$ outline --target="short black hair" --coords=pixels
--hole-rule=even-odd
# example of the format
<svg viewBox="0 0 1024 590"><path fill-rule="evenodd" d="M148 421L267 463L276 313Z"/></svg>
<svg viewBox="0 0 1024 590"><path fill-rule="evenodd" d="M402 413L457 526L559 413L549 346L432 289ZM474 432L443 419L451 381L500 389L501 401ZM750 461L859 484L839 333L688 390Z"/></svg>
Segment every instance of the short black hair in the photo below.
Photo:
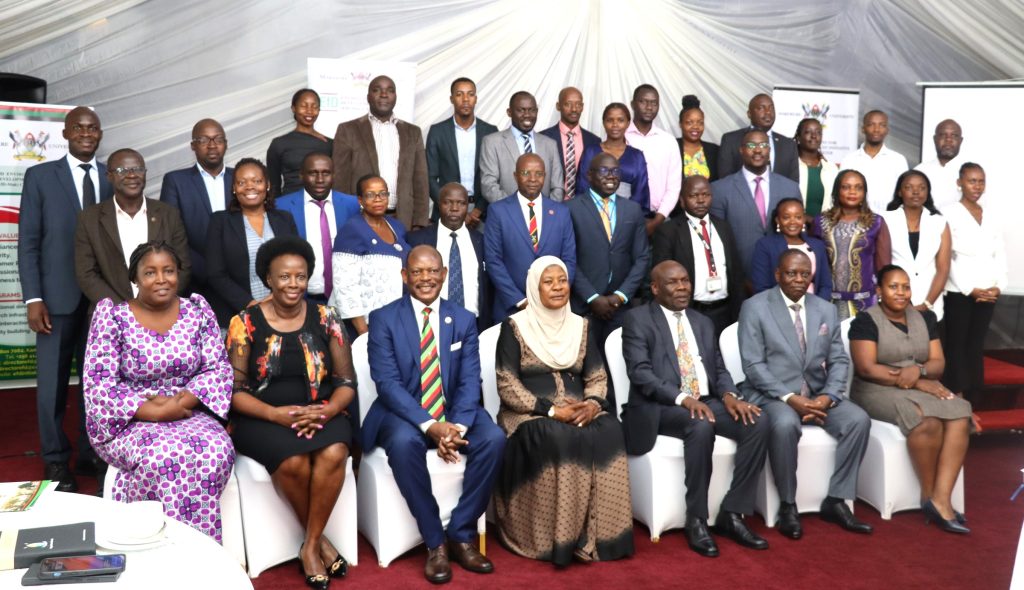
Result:
<svg viewBox="0 0 1024 590"><path fill-rule="evenodd" d="M703 112L701 108L701 100L695 95L689 94L682 97L682 107L679 114L681 120L687 111L695 109Z"/></svg>
<svg viewBox="0 0 1024 590"><path fill-rule="evenodd" d="M144 158L141 153L134 149L130 148L121 148L116 150L109 155L107 159L108 164L117 157L120 156L130 154L134 155L144 162Z"/></svg>
<svg viewBox="0 0 1024 590"><path fill-rule="evenodd" d="M898 271L906 273L905 269L897 265L893 264L887 264L879 269L875 274L876 285L881 286L886 275L890 274L892 272Z"/></svg>
<svg viewBox="0 0 1024 590"><path fill-rule="evenodd" d="M144 257L152 253L164 252L169 253L175 262L176 266L179 271L182 269L182 262L180 257L171 245L163 240L152 240L141 244L135 248L131 254L129 260L128 274L131 282L138 285L138 279L137 275L140 264Z"/></svg>
<svg viewBox="0 0 1024 590"><path fill-rule="evenodd" d="M362 176L357 180L356 189L356 197L361 197L362 196L364 184L369 181L375 179L383 179L380 175L371 173ZM391 187L388 187L389 192Z"/></svg>
<svg viewBox="0 0 1024 590"><path fill-rule="evenodd" d="M867 120L871 115L878 114L883 115L887 120L889 119L888 114L881 110L877 109L867 111L862 118L862 124L866 124Z"/></svg>
<svg viewBox="0 0 1024 590"><path fill-rule="evenodd" d="M297 236L285 235L274 237L261 245L257 252L255 262L255 273L269 290L270 286L267 279L271 264L276 259L285 255L294 255L302 257L307 262L307 273L311 275L315 266L315 256L312 246L304 239Z"/></svg>
<svg viewBox="0 0 1024 590"><path fill-rule="evenodd" d="M629 108L624 103L618 102L612 102L606 106L602 114L602 121L606 118L611 111L617 109L621 110L626 114L627 121L631 120L631 114Z"/></svg>
<svg viewBox="0 0 1024 590"><path fill-rule="evenodd" d="M516 99L522 96L528 96L536 102L535 96L529 92L523 90L519 90L512 94L509 101L509 109L513 108L514 103Z"/></svg>
<svg viewBox="0 0 1024 590"><path fill-rule="evenodd" d="M960 168L958 172L958 177L963 175L966 171L972 169L976 169L984 173L984 169L981 165L974 162L965 162Z"/></svg>
<svg viewBox="0 0 1024 590"><path fill-rule="evenodd" d="M310 88L302 88L294 93L291 102L291 106L296 107L300 99L304 94L309 93L313 94L315 96L317 104L319 105L321 101L319 94L314 90Z"/></svg>
<svg viewBox="0 0 1024 590"><path fill-rule="evenodd" d="M267 211L275 209L274 200L270 195L269 190L269 174L266 165L258 159L247 157L239 160L234 167L235 175L242 166L256 166L262 171L265 180L268 186L268 195L264 203L264 207ZM232 188L231 198L228 204L228 211L236 212L241 210L241 206Z"/></svg>
<svg viewBox="0 0 1024 590"><path fill-rule="evenodd" d="M457 84L462 83L468 83L472 84L475 91L476 87L475 82L471 79L467 77L459 77L452 81L450 88L450 94L454 94L454 89Z"/></svg>
<svg viewBox="0 0 1024 590"><path fill-rule="evenodd" d="M645 83L640 85L635 88L632 96L632 100L634 101L638 100L640 93L647 91L652 91L656 94L659 94L656 88L652 85Z"/></svg>
<svg viewBox="0 0 1024 590"><path fill-rule="evenodd" d="M769 221L776 220L782 207L788 204L793 203L800 205L801 209L805 209L804 203L801 198L788 197L779 201L769 217Z"/></svg>

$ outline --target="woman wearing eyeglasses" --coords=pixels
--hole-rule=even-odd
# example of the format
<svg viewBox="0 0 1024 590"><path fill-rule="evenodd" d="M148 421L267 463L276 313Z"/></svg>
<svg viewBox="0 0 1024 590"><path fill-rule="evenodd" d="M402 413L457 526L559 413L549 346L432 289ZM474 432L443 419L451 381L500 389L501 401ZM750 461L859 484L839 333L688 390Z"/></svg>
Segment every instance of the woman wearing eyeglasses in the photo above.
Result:
<svg viewBox="0 0 1024 590"><path fill-rule="evenodd" d="M233 317L246 308L256 304L271 294L257 273L255 267L256 253L261 245L276 236L299 235L291 213L275 209L273 200L269 198L269 186L266 166L257 159L244 158L235 165L231 198L226 211L215 212L210 219L207 236L207 270L210 289L220 296L212 300L219 326L226 328Z"/></svg>
<svg viewBox="0 0 1024 590"><path fill-rule="evenodd" d="M585 148L577 168L579 172L576 187L576 195L587 195L590 187L587 174L592 159L601 152L611 154L619 161L620 185L616 194L640 204L646 214L650 209L650 192L648 184L647 164L642 151L626 144L625 131L629 126L631 118L628 108L623 103L611 103L605 108L602 119L606 134L606 139L598 145L592 145Z"/></svg>
<svg viewBox="0 0 1024 590"><path fill-rule="evenodd" d="M358 334L367 333L369 313L400 297L403 293L402 270L409 248L402 223L386 216L390 193L385 181L378 176L368 175L358 179L357 188L361 214L350 218L339 231L333 248L333 290L329 304L337 310L339 317L349 321Z"/></svg>
<svg viewBox="0 0 1024 590"><path fill-rule="evenodd" d="M333 140L313 129L320 112L320 97L316 91L303 87L292 96L291 109L296 126L293 131L273 139L268 149L266 160L270 185L271 198L292 193L303 189L300 172L304 158L311 153L318 152L331 154L333 150Z"/></svg>

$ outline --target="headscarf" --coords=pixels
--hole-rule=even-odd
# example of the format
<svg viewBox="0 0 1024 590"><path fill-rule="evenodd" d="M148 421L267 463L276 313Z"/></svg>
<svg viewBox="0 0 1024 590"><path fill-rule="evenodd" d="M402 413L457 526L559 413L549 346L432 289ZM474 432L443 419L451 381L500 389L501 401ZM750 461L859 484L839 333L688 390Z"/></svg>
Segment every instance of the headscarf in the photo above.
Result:
<svg viewBox="0 0 1024 590"><path fill-rule="evenodd" d="M540 360L553 369L562 370L569 368L576 362L584 334L584 322L583 318L571 312L568 303L559 309L550 309L544 306L540 297L539 288L542 274L548 267L557 266L568 274L565 264L556 256L543 256L534 260L529 269L526 280L527 305L525 309L511 316L527 346Z"/></svg>

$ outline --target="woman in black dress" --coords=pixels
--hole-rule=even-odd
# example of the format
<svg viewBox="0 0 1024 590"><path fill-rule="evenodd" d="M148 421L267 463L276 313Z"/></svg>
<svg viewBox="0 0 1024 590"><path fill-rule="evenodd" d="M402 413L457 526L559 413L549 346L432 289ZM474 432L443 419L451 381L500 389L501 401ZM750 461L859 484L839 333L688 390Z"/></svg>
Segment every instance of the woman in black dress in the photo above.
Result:
<svg viewBox="0 0 1024 590"><path fill-rule="evenodd" d="M311 153L318 152L332 155L333 141L313 128L320 112L320 98L317 92L308 88L302 88L292 96L291 109L296 126L293 131L273 139L268 149L266 159L269 175L271 198L289 194L303 189L300 173L304 158Z"/></svg>
<svg viewBox="0 0 1024 590"><path fill-rule="evenodd" d="M350 349L341 324L330 307L310 304L305 300L306 284L315 259L311 246L300 237L276 237L260 247L256 257L257 272L272 293L269 298L233 317L228 332L228 349L235 376L232 403L233 438L237 452L251 457L267 467L275 486L289 501L306 530L304 543L298 552L307 585L316 588L327 588L331 577L342 577L347 571L347 564L323 532L342 488L353 429L346 415L355 394L355 378Z"/></svg>

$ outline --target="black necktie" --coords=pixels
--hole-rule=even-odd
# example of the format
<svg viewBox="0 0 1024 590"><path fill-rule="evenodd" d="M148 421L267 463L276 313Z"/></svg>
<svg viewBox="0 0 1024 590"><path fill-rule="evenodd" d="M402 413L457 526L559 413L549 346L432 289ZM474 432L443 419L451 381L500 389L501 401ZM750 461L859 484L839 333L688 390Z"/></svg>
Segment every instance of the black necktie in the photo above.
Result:
<svg viewBox="0 0 1024 590"><path fill-rule="evenodd" d="M82 208L84 209L97 203L96 199L95 188L90 176L91 164L80 164L79 167L83 169L85 172L82 183Z"/></svg>
<svg viewBox="0 0 1024 590"><path fill-rule="evenodd" d="M451 232L450 236L452 240L449 257L449 271L448 276L449 288L448 301L461 307L465 307L463 284L461 256L456 232Z"/></svg>

